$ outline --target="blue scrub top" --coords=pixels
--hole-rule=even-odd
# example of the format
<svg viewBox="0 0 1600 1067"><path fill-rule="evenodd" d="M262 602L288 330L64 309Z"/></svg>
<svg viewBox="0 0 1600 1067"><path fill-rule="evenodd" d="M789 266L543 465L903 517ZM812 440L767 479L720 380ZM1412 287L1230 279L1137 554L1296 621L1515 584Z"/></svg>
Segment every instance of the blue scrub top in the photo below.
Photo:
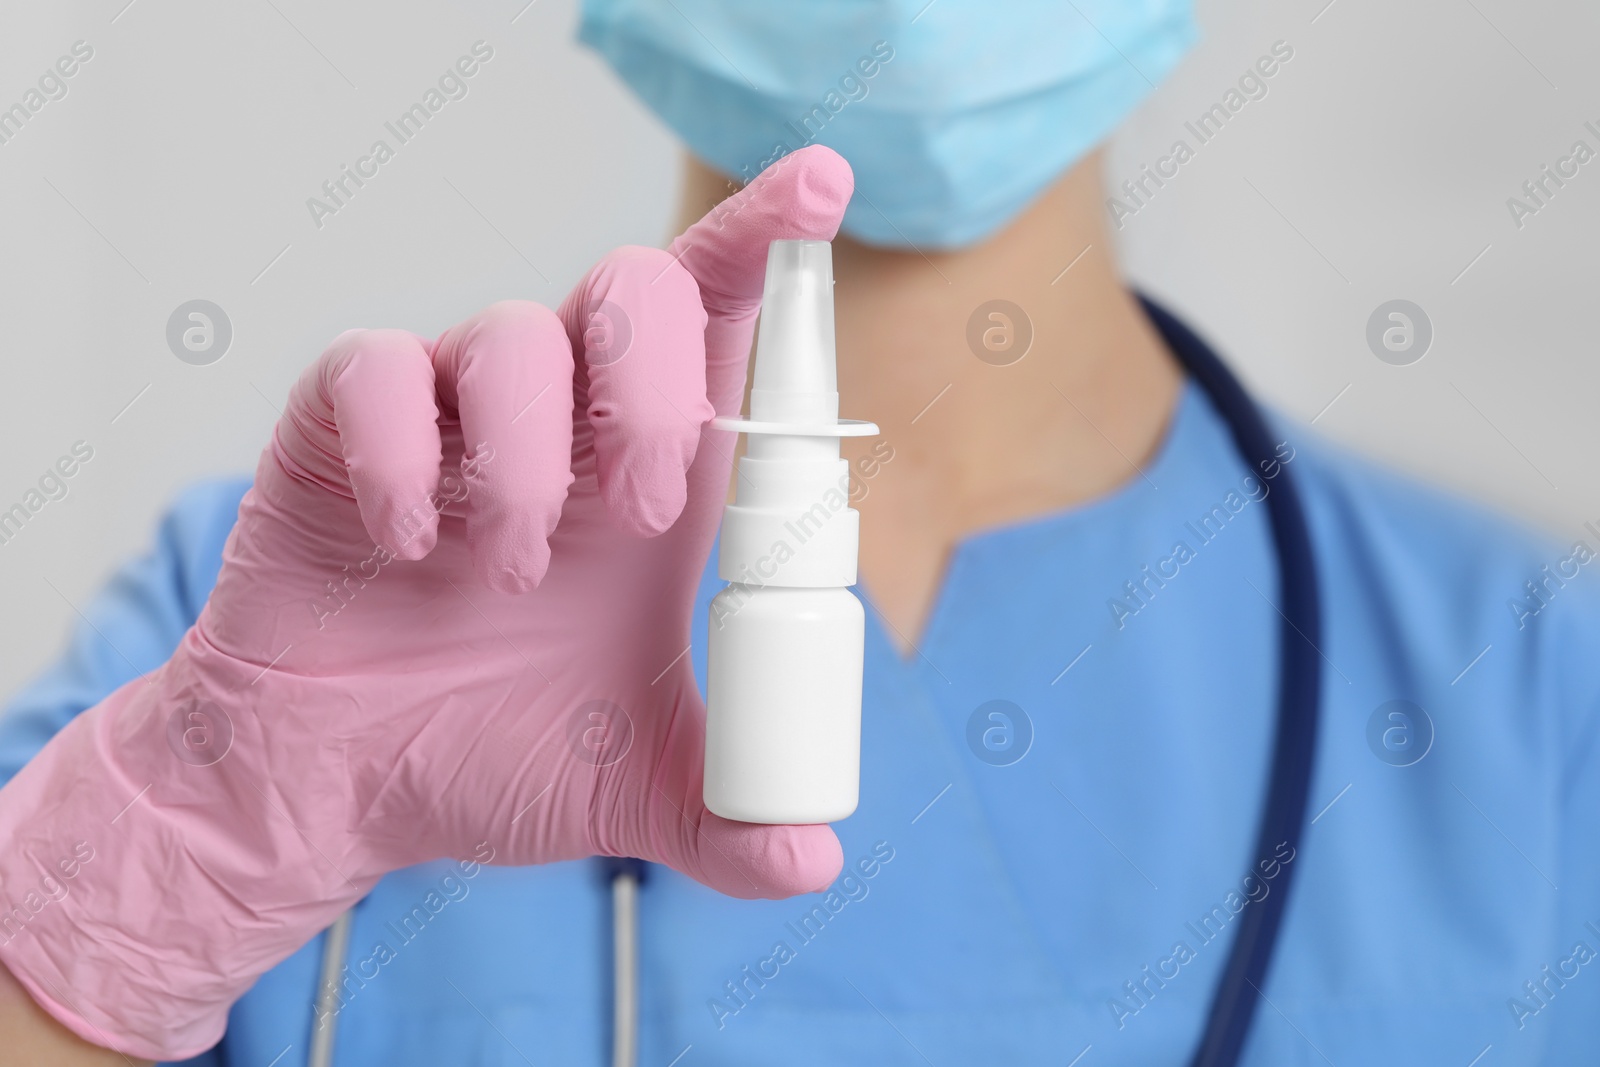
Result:
<svg viewBox="0 0 1600 1067"><path fill-rule="evenodd" d="M641 900L641 1064L657 1067L855 1063L1154 1065L1188 1061L1241 915L1293 864L1296 888L1243 1061L1253 1064L1592 1064L1600 1031L1600 784L1595 751L1600 701L1600 603L1587 573L1600 528L1586 528L1578 545L1547 545L1509 524L1343 454L1299 427L1280 423L1281 457L1305 498L1325 600L1323 719L1307 836L1267 857L1251 856L1275 711L1279 595L1263 497L1273 482L1242 466L1210 401L1191 384L1153 461L1114 493L1084 506L972 535L957 546L918 652L902 657L869 611L861 808L838 827L848 867L833 893L774 903L727 900L666 869L651 867ZM336 1058L340 1065L609 1063L610 902L595 862L459 873L443 862L392 873L356 909ZM76 629L66 658L14 701L0 731L0 775L9 776L72 716L168 657L207 597L246 482L198 486L176 503L151 554L123 568ZM193 1064L286 1067L306 1061L321 937L268 973L235 1007L223 1043ZM708 570L695 611L701 619L719 583ZM704 626L693 655L704 680Z"/></svg>

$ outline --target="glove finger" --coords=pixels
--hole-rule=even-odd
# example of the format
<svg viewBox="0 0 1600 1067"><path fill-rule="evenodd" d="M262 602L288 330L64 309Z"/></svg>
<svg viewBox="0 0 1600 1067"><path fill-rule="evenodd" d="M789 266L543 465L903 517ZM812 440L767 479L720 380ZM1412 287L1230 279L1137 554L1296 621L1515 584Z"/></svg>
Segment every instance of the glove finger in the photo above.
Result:
<svg viewBox="0 0 1600 1067"><path fill-rule="evenodd" d="M401 330L360 330L342 334L300 382L291 405L290 417L330 421L337 429L339 448L365 529L374 542L403 560L426 557L437 541L438 511L429 501L437 489L442 456L433 368L422 340Z"/></svg>
<svg viewBox="0 0 1600 1067"><path fill-rule="evenodd" d="M705 352L706 317L695 280L664 250L630 246L610 252L571 293L560 312L575 349L584 353L577 374L587 398L586 417L593 430L599 491L610 515L624 530L650 537L669 528L682 512L687 496L685 475L695 458L702 427L714 414L706 395Z"/></svg>
<svg viewBox="0 0 1600 1067"><path fill-rule="evenodd" d="M844 159L824 145L811 145L784 156L674 240L668 249L696 281L708 316L705 339L708 395L718 414L736 415L742 400L750 345L763 288L768 245L779 239L833 240L853 191L853 174Z"/></svg>
<svg viewBox="0 0 1600 1067"><path fill-rule="evenodd" d="M434 345L433 362L442 401L459 414L466 451L462 463L468 485L467 510L468 539L476 572L492 588L507 593L525 592L540 583L550 560L549 537L556 526L571 482L573 359L567 335L555 313L536 303L506 300L493 305L445 333Z"/></svg>

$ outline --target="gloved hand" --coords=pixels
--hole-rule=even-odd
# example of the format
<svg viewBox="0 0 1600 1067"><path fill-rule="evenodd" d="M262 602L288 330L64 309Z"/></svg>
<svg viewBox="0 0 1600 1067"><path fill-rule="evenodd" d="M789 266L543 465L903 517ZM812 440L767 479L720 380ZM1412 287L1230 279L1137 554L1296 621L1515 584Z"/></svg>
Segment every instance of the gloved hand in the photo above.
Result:
<svg viewBox="0 0 1600 1067"><path fill-rule="evenodd" d="M230 1006L258 976L310 939L391 870L448 855L524 865L607 854L659 861L734 897L780 897L823 888L841 869L840 845L828 826L762 827L720 820L702 806L703 708L688 659L693 596L725 503L734 436L705 427L714 413L737 414L771 239L832 239L853 188L848 166L826 147L789 155L663 250L623 248L604 258L555 312L531 303L498 303L432 342L393 329L344 333L298 382L241 507L215 591L170 662L76 718L0 794L0 901L14 922L0 929L0 957L37 1001L86 1040L155 1059L186 1059L218 1041Z"/></svg>

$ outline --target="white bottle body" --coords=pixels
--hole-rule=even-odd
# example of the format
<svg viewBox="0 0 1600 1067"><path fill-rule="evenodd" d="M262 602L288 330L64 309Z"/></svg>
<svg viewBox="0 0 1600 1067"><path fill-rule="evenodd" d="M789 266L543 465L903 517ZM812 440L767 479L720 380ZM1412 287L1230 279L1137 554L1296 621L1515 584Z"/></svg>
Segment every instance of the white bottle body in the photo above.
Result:
<svg viewBox="0 0 1600 1067"><path fill-rule="evenodd" d="M808 824L838 821L854 812L859 799L860 735L865 619L862 605L848 589L839 587L799 588L732 584L712 600L707 683L708 707L704 793L707 809L727 819L761 824Z"/></svg>

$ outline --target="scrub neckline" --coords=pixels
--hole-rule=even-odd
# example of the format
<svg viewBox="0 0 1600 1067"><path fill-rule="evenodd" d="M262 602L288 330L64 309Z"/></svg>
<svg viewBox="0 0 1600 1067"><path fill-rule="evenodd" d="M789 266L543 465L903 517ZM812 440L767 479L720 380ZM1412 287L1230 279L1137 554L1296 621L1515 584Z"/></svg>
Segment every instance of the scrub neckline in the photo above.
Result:
<svg viewBox="0 0 1600 1067"><path fill-rule="evenodd" d="M914 668L918 659L927 660L921 648L935 643L963 560L974 550L1014 537L1029 537L1086 522L1112 519L1119 512L1144 503L1160 486L1163 477L1172 472L1182 452L1179 442L1193 435L1203 397L1193 379L1185 376L1161 436L1149 461L1111 489L1086 500L971 531L953 542L923 625L916 637L904 650L889 637L890 626L877 607L865 582L859 580L854 589L880 621L875 624L898 664Z"/></svg>

